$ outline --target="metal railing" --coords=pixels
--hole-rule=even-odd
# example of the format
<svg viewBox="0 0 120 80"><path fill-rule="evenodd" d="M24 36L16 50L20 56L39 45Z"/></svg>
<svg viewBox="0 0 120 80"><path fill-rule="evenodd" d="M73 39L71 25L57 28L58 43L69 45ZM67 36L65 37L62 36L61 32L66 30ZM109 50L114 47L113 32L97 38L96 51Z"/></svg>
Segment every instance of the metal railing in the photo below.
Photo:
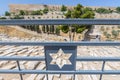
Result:
<svg viewBox="0 0 120 80"><path fill-rule="evenodd" d="M0 61L4 61L7 60L12 61L16 61L16 62L18 66L18 70L1 70L0 68L0 74L20 74L20 76L21 80L23 80L22 74L46 74L47 76L47 80L48 80L48 74L72 74L74 75L73 79L75 80L75 75L78 74L89 74L94 75L92 74L99 75L100 75L100 80L102 80L102 75L105 74L109 75L114 74L120 75L120 70L104 70L105 64L108 61L112 62L115 61L120 61L120 57L81 57L75 56L75 64L77 60L78 61L101 61L103 62L101 70L75 70L77 69L69 70L48 70L50 69L42 70L25 70L21 69L19 62L20 61L43 61L47 62L46 56L44 57L24 57L14 56L10 57L6 56L0 56ZM65 24L69 25L76 24L88 24L93 25L106 24L113 25L120 24L120 20L114 19L83 19L59 19L55 20L0 20L0 25L25 25L32 24L47 25L58 25ZM29 46L44 46L45 51L46 50L45 46L49 46L54 47L56 46L61 47L76 46L120 46L120 42L0 42L0 45L10 45ZM46 62L46 67L48 67L47 63ZM46 52L45 53L46 55Z"/></svg>

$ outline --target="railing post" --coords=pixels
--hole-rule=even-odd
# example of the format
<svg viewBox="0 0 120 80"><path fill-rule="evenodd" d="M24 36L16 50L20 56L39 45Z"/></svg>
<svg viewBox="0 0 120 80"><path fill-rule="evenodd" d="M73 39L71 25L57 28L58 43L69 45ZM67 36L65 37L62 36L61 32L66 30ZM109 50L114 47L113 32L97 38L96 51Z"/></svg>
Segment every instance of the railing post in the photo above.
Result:
<svg viewBox="0 0 120 80"><path fill-rule="evenodd" d="M48 64L47 66L46 54L44 54L45 58L45 59L46 71L49 70L47 68ZM46 79L49 80L48 78L49 76L50 75L46 74ZM46 53L45 48L44 46L44 53Z"/></svg>
<svg viewBox="0 0 120 80"><path fill-rule="evenodd" d="M17 62L18 70L21 71L20 65L18 60L15 62ZM23 80L22 74L18 74L20 75L20 80Z"/></svg>
<svg viewBox="0 0 120 80"><path fill-rule="evenodd" d="M105 61L103 61L102 67L102 71L104 71L105 63ZM102 80L102 78L103 74L100 74L100 79L98 80Z"/></svg>
<svg viewBox="0 0 120 80"><path fill-rule="evenodd" d="M73 76L73 80L77 79L76 78L76 74L74 72ZM74 63L75 67L74 71L76 71L76 63L77 61L76 60L74 61L75 65ZM77 57L77 55L75 55L75 60Z"/></svg>

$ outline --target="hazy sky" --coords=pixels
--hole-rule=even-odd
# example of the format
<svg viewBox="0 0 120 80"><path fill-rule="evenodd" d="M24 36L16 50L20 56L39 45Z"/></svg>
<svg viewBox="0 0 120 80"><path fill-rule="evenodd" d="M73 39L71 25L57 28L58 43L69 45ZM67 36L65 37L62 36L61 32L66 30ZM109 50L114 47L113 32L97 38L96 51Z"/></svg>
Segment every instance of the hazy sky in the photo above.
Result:
<svg viewBox="0 0 120 80"><path fill-rule="evenodd" d="M84 6L120 6L120 0L1 0L0 7L0 15L2 15L5 11L9 11L9 9L8 5L11 4L54 4L59 5L57 4L62 5L60 4L69 5L75 5L80 3L81 4Z"/></svg>

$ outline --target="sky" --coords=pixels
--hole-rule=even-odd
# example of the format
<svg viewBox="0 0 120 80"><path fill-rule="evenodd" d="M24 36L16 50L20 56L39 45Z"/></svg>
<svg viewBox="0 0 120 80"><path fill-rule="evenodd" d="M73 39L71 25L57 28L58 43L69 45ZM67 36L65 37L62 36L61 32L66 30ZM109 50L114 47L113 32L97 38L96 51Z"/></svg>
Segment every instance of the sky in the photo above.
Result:
<svg viewBox="0 0 120 80"><path fill-rule="evenodd" d="M62 5L62 4L65 5L73 5L82 4L84 6L108 6L115 7L120 6L120 0L1 0L0 7L0 15L3 15L5 11L9 11L9 9L8 5L11 4L49 4Z"/></svg>

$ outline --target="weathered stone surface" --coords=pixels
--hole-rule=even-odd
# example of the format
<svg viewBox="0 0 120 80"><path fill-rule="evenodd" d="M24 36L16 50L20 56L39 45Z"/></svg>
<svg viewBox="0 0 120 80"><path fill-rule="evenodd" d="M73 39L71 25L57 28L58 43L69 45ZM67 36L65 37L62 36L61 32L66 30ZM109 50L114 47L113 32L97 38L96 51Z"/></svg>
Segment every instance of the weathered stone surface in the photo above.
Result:
<svg viewBox="0 0 120 80"><path fill-rule="evenodd" d="M38 46L39 47L34 46L36 47L27 46L23 47L18 46L14 47L16 46L9 47L11 46L0 46L0 56L12 56L16 55L25 56L37 56L35 55L39 56L43 55L44 57L44 50L42 46L42 48ZM78 47L78 53L76 53L80 56L96 56L101 57L105 56L106 57L111 56L115 56L119 57L120 56L119 52L120 54L120 47L110 47L109 49L102 47L97 48L97 47L94 46L94 48L92 47ZM45 63L44 63L41 61L20 61L21 70L22 69L34 69L41 70L45 69ZM102 61L101 63L97 62L78 62L76 68L79 70L95 70L99 69L97 67L99 66L101 70ZM6 61L0 61L0 69L18 69L16 62ZM99 79L98 76L94 75L90 75L89 77L89 75L85 76L76 75L76 80L97 80ZM112 62L111 63L107 62L105 66L105 70L110 70L114 69L116 70L120 68L120 63L116 63ZM58 80L71 80L72 77L67 76L63 76L63 77L58 74L59 75L49 76L49 79ZM42 76L42 74L40 75L31 75L26 78L26 79L31 80L31 79L29 78L33 78L32 80L34 79L35 80L46 80L46 78L44 74ZM105 77L105 79L109 80L107 79L117 80L119 79L118 75L110 75L109 77L111 78ZM7 79L3 77L1 78L0 79L1 80ZM15 78L16 79L9 79L12 80L20 80ZM64 61L62 61L65 63L68 63ZM61 62L59 61L58 61L59 63ZM8 78L7 80L9 80Z"/></svg>
<svg viewBox="0 0 120 80"><path fill-rule="evenodd" d="M55 76L54 75L53 80L60 80L60 78ZM61 78L61 80L62 80L62 79Z"/></svg>
<svg viewBox="0 0 120 80"><path fill-rule="evenodd" d="M36 69L40 70L44 70L45 68L45 64L44 63L40 63Z"/></svg>
<svg viewBox="0 0 120 80"><path fill-rule="evenodd" d="M32 74L27 78L24 80L35 80L35 79L37 75L38 74Z"/></svg>
<svg viewBox="0 0 120 80"><path fill-rule="evenodd" d="M4 80L5 79L1 76L0 75L0 80Z"/></svg>
<svg viewBox="0 0 120 80"><path fill-rule="evenodd" d="M53 80L53 75L48 75L49 79L52 80Z"/></svg>
<svg viewBox="0 0 120 80"><path fill-rule="evenodd" d="M0 63L0 67L8 63L8 61L1 61Z"/></svg>
<svg viewBox="0 0 120 80"><path fill-rule="evenodd" d="M82 77L83 79L82 75L76 75L76 80L83 80Z"/></svg>
<svg viewBox="0 0 120 80"><path fill-rule="evenodd" d="M73 79L73 75L66 75L62 74L60 78L62 80L72 80Z"/></svg>
<svg viewBox="0 0 120 80"><path fill-rule="evenodd" d="M11 79L14 80L20 80L18 79Z"/></svg>
<svg viewBox="0 0 120 80"><path fill-rule="evenodd" d="M39 74L36 78L36 80L43 80L45 77L45 75L43 74Z"/></svg>
<svg viewBox="0 0 120 80"><path fill-rule="evenodd" d="M36 67L39 63L39 61L30 61L25 64L27 70L28 69L35 69Z"/></svg>
<svg viewBox="0 0 120 80"><path fill-rule="evenodd" d="M16 64L10 64L12 65L7 65L1 68L2 69L12 69L16 67Z"/></svg>
<svg viewBox="0 0 120 80"><path fill-rule="evenodd" d="M83 75L83 80L91 80L93 79L89 76L91 75Z"/></svg>
<svg viewBox="0 0 120 80"><path fill-rule="evenodd" d="M96 75L91 75L92 80L98 80L99 78L98 79Z"/></svg>

